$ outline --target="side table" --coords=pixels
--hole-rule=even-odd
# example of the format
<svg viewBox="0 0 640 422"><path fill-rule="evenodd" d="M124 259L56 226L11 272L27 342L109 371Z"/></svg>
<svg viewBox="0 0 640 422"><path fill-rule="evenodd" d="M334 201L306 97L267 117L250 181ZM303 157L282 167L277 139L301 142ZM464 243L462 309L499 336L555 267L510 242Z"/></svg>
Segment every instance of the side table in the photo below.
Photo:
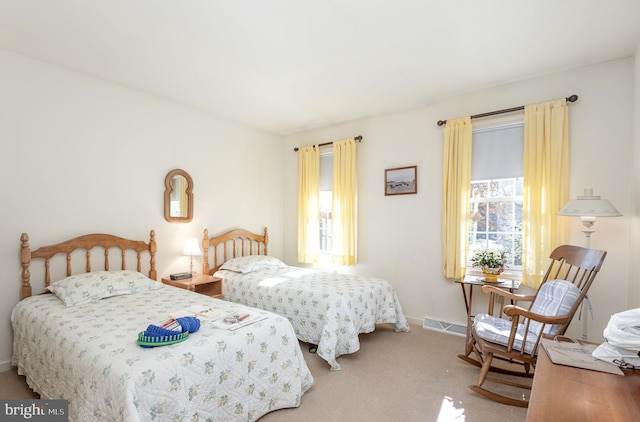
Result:
<svg viewBox="0 0 640 422"><path fill-rule="evenodd" d="M480 276L467 275L462 279L455 280L461 285L464 302L467 314L467 324L465 350L464 358L466 357L472 352L471 335L471 327L473 322L472 307L473 291L475 286L481 286L488 285L507 290L512 293L520 287L521 281L512 279L499 278L497 282L490 282L486 281Z"/></svg>
<svg viewBox="0 0 640 422"><path fill-rule="evenodd" d="M169 277L163 277L161 281L165 284L192 291L217 298L222 298L222 278L212 276L203 274L198 274L190 278L178 280L173 280Z"/></svg>

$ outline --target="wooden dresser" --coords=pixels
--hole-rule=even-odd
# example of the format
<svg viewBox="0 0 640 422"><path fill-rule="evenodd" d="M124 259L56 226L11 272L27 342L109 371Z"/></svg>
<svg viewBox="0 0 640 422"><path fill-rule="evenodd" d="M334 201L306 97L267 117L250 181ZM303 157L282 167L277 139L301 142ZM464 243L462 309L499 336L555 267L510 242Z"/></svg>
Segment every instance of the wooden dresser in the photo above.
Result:
<svg viewBox="0 0 640 422"><path fill-rule="evenodd" d="M618 375L566 366L552 364L545 350L541 348L537 361L526 421L530 422L553 421L610 422L623 421L640 421L640 370L624 370L625 376Z"/></svg>

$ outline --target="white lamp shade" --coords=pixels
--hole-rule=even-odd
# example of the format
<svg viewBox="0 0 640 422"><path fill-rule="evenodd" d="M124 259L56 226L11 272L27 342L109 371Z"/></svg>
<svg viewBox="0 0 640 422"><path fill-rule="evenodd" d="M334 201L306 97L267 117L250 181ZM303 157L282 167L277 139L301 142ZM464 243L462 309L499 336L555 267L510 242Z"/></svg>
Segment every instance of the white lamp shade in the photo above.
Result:
<svg viewBox="0 0 640 422"><path fill-rule="evenodd" d="M184 248L182 253L183 255L192 256L202 256L203 254L199 244L198 239L194 238L188 238L185 243Z"/></svg>
<svg viewBox="0 0 640 422"><path fill-rule="evenodd" d="M614 217L623 215L607 200L599 198L601 197L592 195L592 189L585 189L585 196L578 196L577 199L571 200L557 213L557 215L564 216L573 216L606 217Z"/></svg>

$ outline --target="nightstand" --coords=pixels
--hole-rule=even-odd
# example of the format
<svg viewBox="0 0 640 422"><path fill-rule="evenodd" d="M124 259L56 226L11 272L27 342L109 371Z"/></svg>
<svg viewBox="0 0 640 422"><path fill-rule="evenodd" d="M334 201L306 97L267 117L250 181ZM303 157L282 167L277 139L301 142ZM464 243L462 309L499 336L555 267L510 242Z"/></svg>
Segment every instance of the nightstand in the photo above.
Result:
<svg viewBox="0 0 640 422"><path fill-rule="evenodd" d="M163 277L161 281L165 284L192 291L217 298L222 298L222 280L221 278L203 274L198 274L191 278L178 280L173 280L168 277Z"/></svg>

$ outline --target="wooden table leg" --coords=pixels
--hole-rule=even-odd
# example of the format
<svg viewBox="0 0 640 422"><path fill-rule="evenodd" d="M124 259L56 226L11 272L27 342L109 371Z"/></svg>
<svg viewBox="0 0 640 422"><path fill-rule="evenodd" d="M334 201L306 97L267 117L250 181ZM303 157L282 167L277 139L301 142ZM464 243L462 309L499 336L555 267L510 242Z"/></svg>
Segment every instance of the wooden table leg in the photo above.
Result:
<svg viewBox="0 0 640 422"><path fill-rule="evenodd" d="M469 356L472 350L471 335L471 326L472 322L471 317L471 309L473 289L473 285L469 285L469 292L468 297L466 292L464 283L460 283L462 290L464 300L467 313L467 324L466 333L465 352L464 356Z"/></svg>

